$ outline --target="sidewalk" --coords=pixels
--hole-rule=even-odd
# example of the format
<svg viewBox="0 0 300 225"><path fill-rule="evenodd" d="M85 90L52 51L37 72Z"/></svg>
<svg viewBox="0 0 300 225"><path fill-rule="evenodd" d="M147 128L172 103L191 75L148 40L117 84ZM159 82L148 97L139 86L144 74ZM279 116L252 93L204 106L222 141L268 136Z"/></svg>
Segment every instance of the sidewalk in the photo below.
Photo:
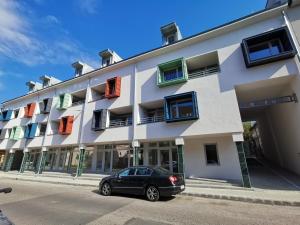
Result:
<svg viewBox="0 0 300 225"><path fill-rule="evenodd" d="M186 179L186 190L180 195L209 198L229 200L264 204L277 205L296 206L300 207L300 191L294 190L276 190L256 188L247 189L233 184L221 182L217 180L209 180L205 179L197 180ZM88 175L76 178L66 174L48 174L36 175L32 173L27 173L21 174L14 172L4 172L0 171L0 179L10 179L27 181L69 185L80 186L93 187L98 189L99 181L105 176L97 175Z"/></svg>

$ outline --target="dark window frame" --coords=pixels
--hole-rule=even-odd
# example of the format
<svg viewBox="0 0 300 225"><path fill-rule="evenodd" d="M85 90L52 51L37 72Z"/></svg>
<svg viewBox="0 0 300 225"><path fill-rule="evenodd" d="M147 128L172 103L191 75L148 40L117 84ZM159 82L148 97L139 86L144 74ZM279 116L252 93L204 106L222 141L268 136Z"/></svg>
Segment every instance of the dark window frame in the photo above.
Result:
<svg viewBox="0 0 300 225"><path fill-rule="evenodd" d="M197 93L194 91L190 92L188 92L174 95L168 96L165 97L164 110L165 117L165 121L168 123L173 122L184 121L191 120L195 120L199 118L198 108L197 97ZM172 114L171 109L171 104L176 103L177 101L181 102L180 101L191 98L192 108L192 114L191 116L183 117L174 117L170 114Z"/></svg>
<svg viewBox="0 0 300 225"><path fill-rule="evenodd" d="M241 45L245 63L247 68L257 66L274 62L281 60L290 58L294 57L297 53L295 46L290 33L287 27L282 27L266 32L250 37L243 39ZM272 41L275 39L279 39L281 43L283 51L278 54L271 55L266 57L259 58L254 60L250 58L250 48L258 45L267 42L267 43Z"/></svg>

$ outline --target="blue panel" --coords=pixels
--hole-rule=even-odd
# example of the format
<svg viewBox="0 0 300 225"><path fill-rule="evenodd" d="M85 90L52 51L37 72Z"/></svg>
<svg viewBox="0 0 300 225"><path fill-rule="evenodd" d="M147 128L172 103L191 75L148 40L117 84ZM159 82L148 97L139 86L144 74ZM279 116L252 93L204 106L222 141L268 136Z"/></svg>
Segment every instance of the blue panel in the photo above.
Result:
<svg viewBox="0 0 300 225"><path fill-rule="evenodd" d="M3 121L7 121L11 119L13 111L12 110L8 110L7 109L6 114L7 115L3 116Z"/></svg>
<svg viewBox="0 0 300 225"><path fill-rule="evenodd" d="M197 99L197 94L195 91L191 91L193 92L190 92L168 96L165 97L165 103L164 108L165 116L165 120L167 123L174 122L190 120L194 120L199 118L198 108ZM190 97L192 98L193 108L193 115L189 117L179 118L171 118L170 111L170 101L175 101L178 99L184 98L186 97Z"/></svg>
<svg viewBox="0 0 300 225"><path fill-rule="evenodd" d="M1 112L0 115L0 121L3 121L3 117Z"/></svg>
<svg viewBox="0 0 300 225"><path fill-rule="evenodd" d="M29 138L34 138L35 137L38 124L37 123L33 123L31 127L30 133L29 134Z"/></svg>
<svg viewBox="0 0 300 225"><path fill-rule="evenodd" d="M30 129L28 125L27 124L25 131L24 137L27 138L29 138Z"/></svg>

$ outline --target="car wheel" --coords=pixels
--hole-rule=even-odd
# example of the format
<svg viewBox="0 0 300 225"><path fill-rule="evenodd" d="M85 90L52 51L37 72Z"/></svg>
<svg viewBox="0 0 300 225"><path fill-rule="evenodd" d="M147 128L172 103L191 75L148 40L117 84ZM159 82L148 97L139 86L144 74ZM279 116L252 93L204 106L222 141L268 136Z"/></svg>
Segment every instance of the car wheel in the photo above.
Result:
<svg viewBox="0 0 300 225"><path fill-rule="evenodd" d="M153 202L158 200L159 198L159 192L157 188L153 186L149 186L146 191L146 196L149 201L153 201Z"/></svg>
<svg viewBox="0 0 300 225"><path fill-rule="evenodd" d="M106 183L103 184L101 188L101 191L102 195L106 196L110 196L111 194L111 188L110 184L106 182Z"/></svg>

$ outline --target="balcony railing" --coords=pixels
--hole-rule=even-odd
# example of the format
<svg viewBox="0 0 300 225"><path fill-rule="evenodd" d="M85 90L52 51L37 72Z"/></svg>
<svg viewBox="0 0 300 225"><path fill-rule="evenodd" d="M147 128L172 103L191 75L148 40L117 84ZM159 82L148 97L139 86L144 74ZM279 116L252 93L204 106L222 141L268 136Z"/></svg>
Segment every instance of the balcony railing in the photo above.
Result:
<svg viewBox="0 0 300 225"><path fill-rule="evenodd" d="M145 124L152 123L161 122L165 121L165 120L164 116L153 116L151 117L145 117L140 119L140 123L138 124Z"/></svg>
<svg viewBox="0 0 300 225"><path fill-rule="evenodd" d="M111 120L109 126L111 128L118 127L131 126L132 124L132 119L123 120L117 119L113 120Z"/></svg>
<svg viewBox="0 0 300 225"><path fill-rule="evenodd" d="M189 79L193 79L195 78L207 76L211 74L214 74L220 72L220 67L217 65L213 66L212 66L208 68L199 69L199 70L192 73L189 73L188 75Z"/></svg>
<svg viewBox="0 0 300 225"><path fill-rule="evenodd" d="M72 103L72 106L80 105L85 103L85 99L83 100L76 101Z"/></svg>

